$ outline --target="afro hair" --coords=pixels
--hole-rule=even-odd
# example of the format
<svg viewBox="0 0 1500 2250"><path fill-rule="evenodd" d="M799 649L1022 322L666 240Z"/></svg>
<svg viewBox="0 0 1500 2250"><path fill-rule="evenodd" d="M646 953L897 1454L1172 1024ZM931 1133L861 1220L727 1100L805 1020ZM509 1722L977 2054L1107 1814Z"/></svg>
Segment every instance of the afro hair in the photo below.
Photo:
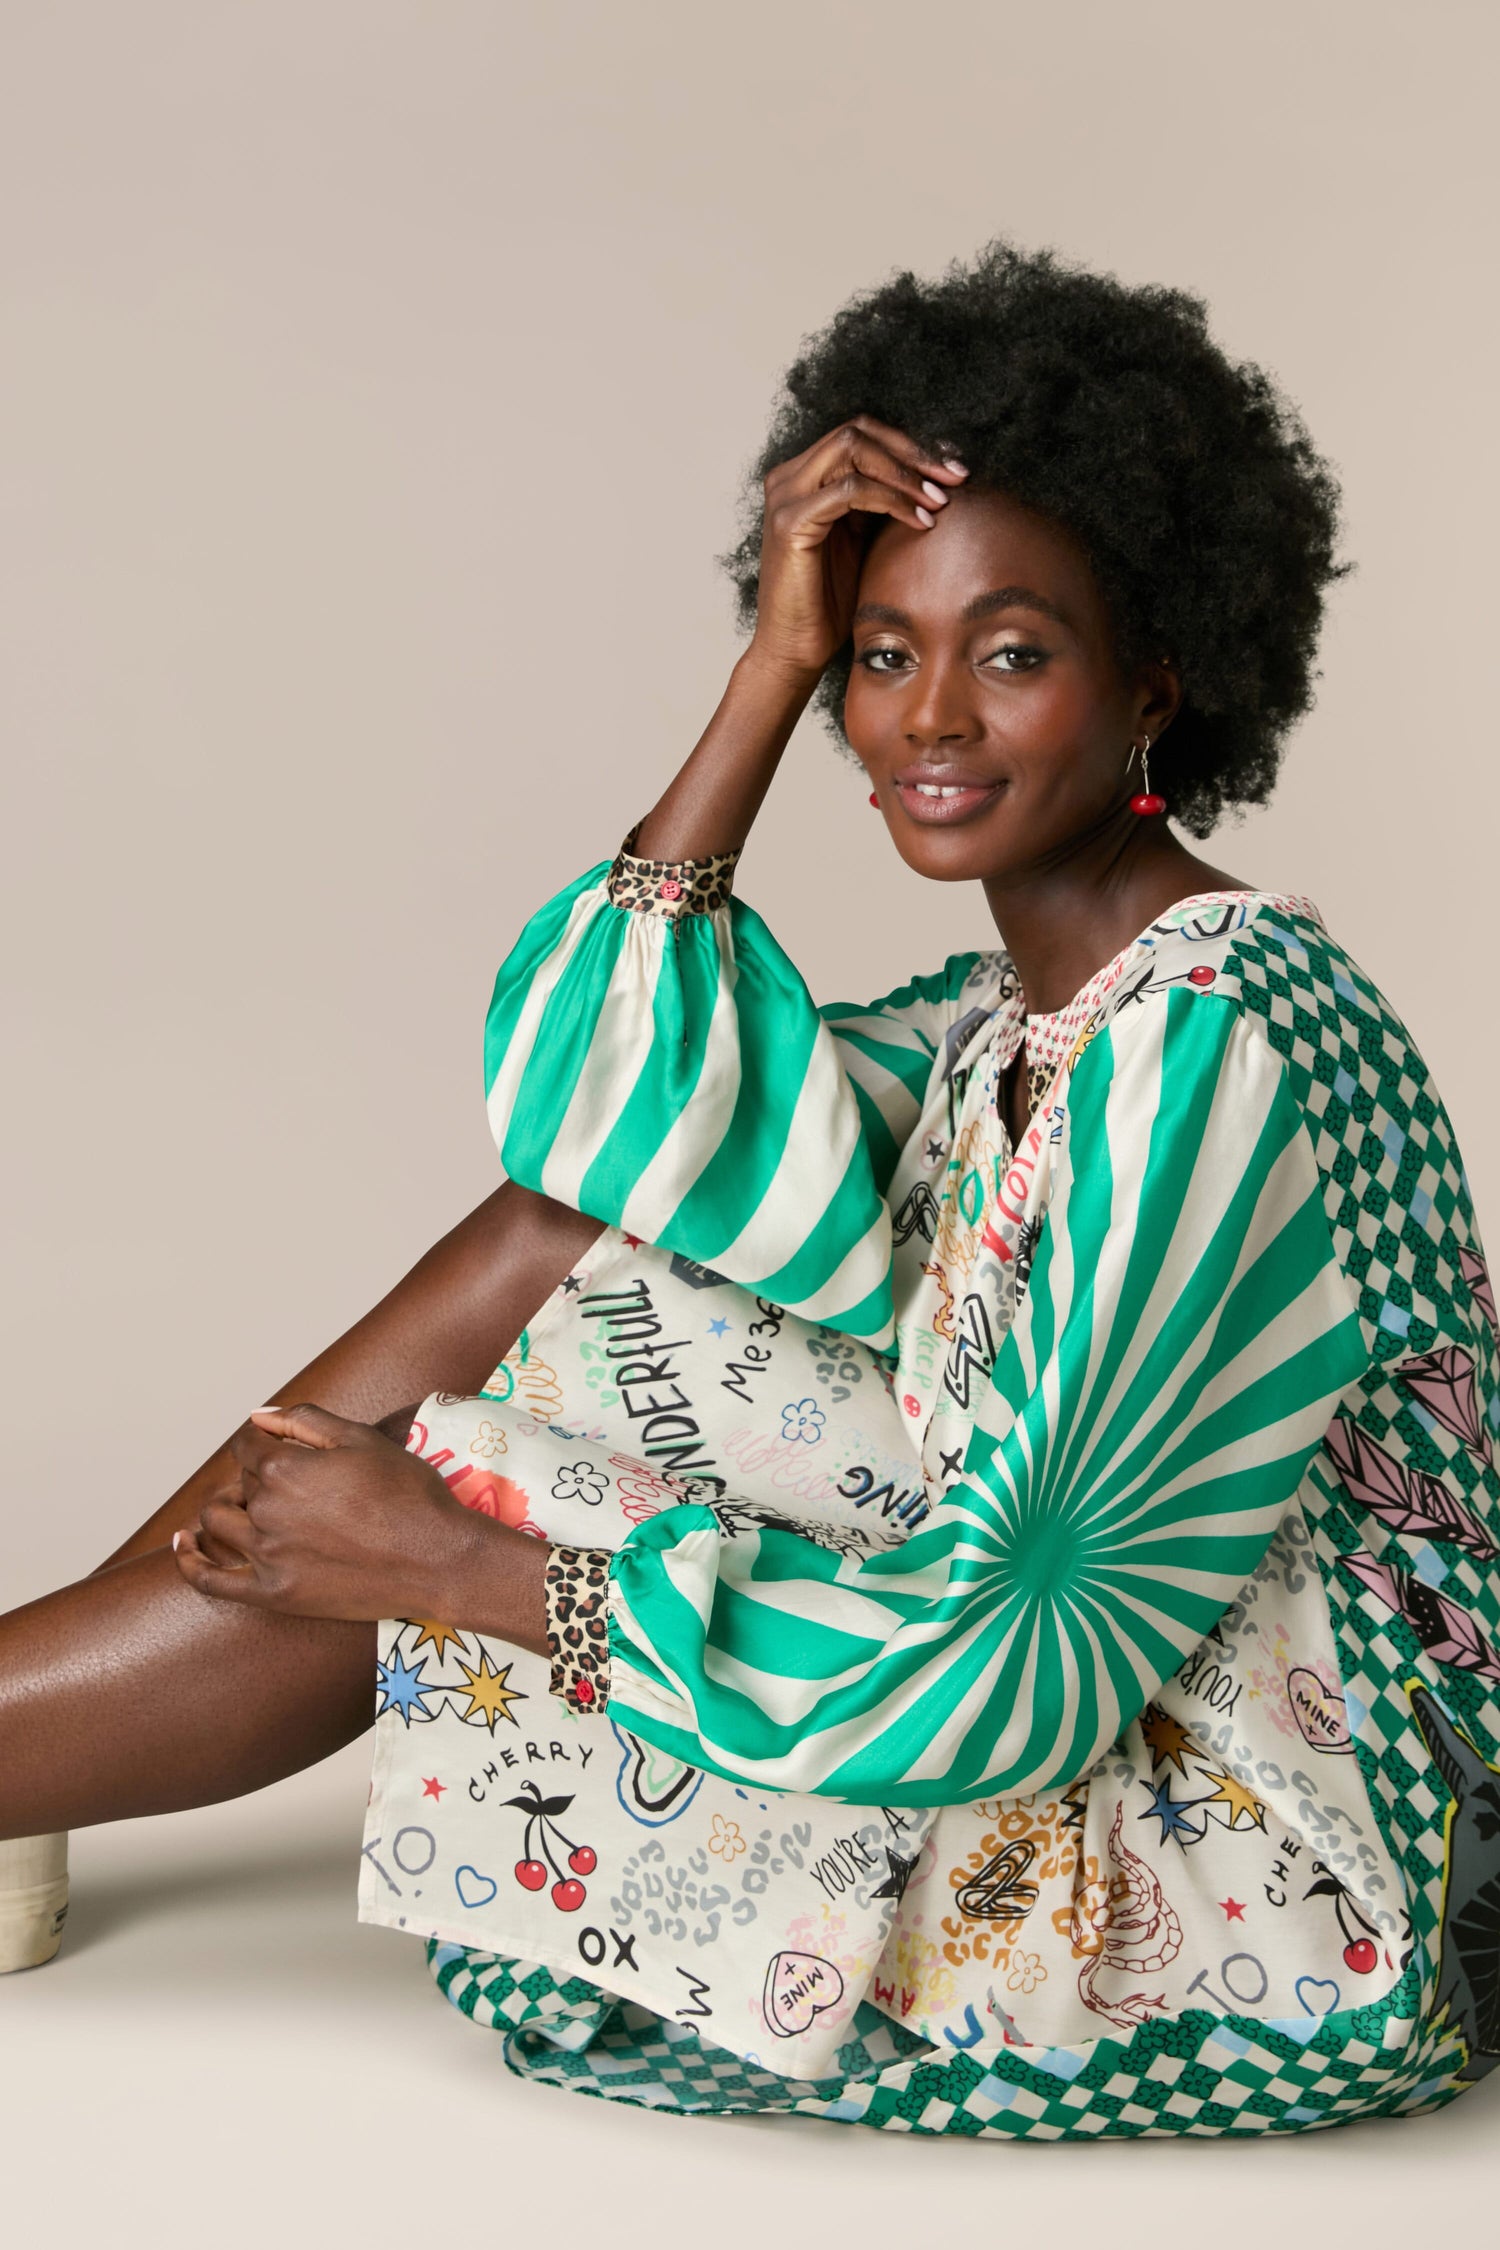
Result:
<svg viewBox="0 0 1500 2250"><path fill-rule="evenodd" d="M1351 566L1336 561L1340 490L1291 403L1258 365L1233 362L1210 338L1205 304L1182 290L1124 283L1000 241L931 282L904 272L853 300L806 346L785 379L785 393L747 489L746 534L724 561L737 585L741 623L754 625L761 536L759 486L767 473L858 412L873 416L966 463L974 486L1001 490L1064 527L1085 550L1114 622L1121 663L1167 654L1183 680L1184 702L1151 762L1178 825L1202 838L1232 809L1267 801L1289 727L1309 708L1325 588ZM839 737L852 656L847 644L828 667L815 698Z"/></svg>

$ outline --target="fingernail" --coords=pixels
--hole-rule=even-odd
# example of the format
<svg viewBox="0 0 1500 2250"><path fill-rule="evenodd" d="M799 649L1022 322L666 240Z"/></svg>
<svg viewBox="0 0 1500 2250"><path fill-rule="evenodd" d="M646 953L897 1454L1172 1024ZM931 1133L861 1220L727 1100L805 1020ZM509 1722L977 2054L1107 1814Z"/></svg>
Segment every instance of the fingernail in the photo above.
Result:
<svg viewBox="0 0 1500 2250"><path fill-rule="evenodd" d="M183 1533L179 1530L173 1534L171 1545L174 1552L176 1552Z"/></svg>
<svg viewBox="0 0 1500 2250"><path fill-rule="evenodd" d="M914 511L919 521L927 528L933 527L935 520L934 516L919 504L917 504Z"/></svg>
<svg viewBox="0 0 1500 2250"><path fill-rule="evenodd" d="M956 457L948 457L943 465L952 473L967 477L970 473L966 466Z"/></svg>
<svg viewBox="0 0 1500 2250"><path fill-rule="evenodd" d="M928 499L939 505L946 504L948 494L929 480L924 479L922 483L922 491Z"/></svg>

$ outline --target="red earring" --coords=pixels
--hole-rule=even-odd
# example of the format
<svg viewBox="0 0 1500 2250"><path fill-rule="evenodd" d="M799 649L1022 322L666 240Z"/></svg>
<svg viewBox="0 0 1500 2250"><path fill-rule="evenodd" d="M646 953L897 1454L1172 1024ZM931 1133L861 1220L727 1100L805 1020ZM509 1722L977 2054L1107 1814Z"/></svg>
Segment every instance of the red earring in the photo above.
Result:
<svg viewBox="0 0 1500 2250"><path fill-rule="evenodd" d="M877 793L872 791L869 798L870 805L878 809L880 801Z"/></svg>
<svg viewBox="0 0 1500 2250"><path fill-rule="evenodd" d="M1147 733L1140 751L1143 789L1131 797L1129 803L1132 812L1142 817L1157 815L1165 811L1166 805L1164 797L1150 789L1148 761L1151 737ZM1133 765L1136 755L1136 744L1132 742L1130 758L1127 764L1127 775Z"/></svg>

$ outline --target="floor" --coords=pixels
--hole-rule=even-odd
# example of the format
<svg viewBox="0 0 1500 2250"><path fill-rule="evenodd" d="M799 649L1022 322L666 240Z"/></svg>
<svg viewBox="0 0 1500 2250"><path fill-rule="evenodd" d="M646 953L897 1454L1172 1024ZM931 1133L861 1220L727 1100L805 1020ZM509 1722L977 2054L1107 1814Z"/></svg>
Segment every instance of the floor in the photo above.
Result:
<svg viewBox="0 0 1500 2250"><path fill-rule="evenodd" d="M809 2120L692 2120L603 2108L510 2079L494 2042L443 2005L429 1985L416 1945L354 1922L353 1889L366 1760L361 1746L261 1796L203 1812L85 1832L73 1838L73 1915L65 1950L51 1966L0 1983L0 2107L10 2239L175 2250L177 2245L304 2245L520 2239L540 2250L582 2250L608 2226L610 2242L714 2250L829 2242L851 2229L895 2241L934 2224L1054 2227L1126 2250L1211 2229L1215 2247L1309 2244L1357 2225L1360 2250L1421 2241L1492 2240L1500 2074L1439 2116L1256 2144L1164 2143L1063 2147L917 2142Z"/></svg>

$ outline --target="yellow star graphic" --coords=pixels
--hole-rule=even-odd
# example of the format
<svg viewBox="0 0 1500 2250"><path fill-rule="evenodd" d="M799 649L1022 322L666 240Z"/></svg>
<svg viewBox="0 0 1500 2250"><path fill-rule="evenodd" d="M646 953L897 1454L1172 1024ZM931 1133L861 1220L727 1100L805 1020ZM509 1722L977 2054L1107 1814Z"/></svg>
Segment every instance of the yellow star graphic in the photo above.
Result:
<svg viewBox="0 0 1500 2250"><path fill-rule="evenodd" d="M1203 1802L1210 1811L1218 1804L1227 1808L1227 1817L1213 1814L1232 1831L1243 1824L1265 1829L1265 1806L1251 1791L1229 1774L1219 1776L1214 1792Z"/></svg>
<svg viewBox="0 0 1500 2250"><path fill-rule="evenodd" d="M1200 1754L1200 1746L1191 1731L1178 1720L1158 1706L1148 1704L1141 1716L1140 1723L1143 1736L1152 1754L1153 1769L1163 1764L1175 1764L1179 1773L1186 1776L1186 1753Z"/></svg>
<svg viewBox="0 0 1500 2250"><path fill-rule="evenodd" d="M460 1660L459 1668L465 1675L470 1695L470 1707L462 1715L465 1720L482 1717L492 1733L497 1718L503 1716L512 1724L519 1724L508 1706L513 1700L527 1700L525 1693L506 1687L511 1664L497 1670L490 1666L487 1653L481 1648L479 1670L472 1670Z"/></svg>
<svg viewBox="0 0 1500 2250"><path fill-rule="evenodd" d="M421 1632L411 1651L413 1655L430 1641L434 1649L437 1661L442 1662L449 1640L463 1646L462 1636L452 1628L438 1621L424 1618L414 1618L403 1621L409 1625L421 1627Z"/></svg>

